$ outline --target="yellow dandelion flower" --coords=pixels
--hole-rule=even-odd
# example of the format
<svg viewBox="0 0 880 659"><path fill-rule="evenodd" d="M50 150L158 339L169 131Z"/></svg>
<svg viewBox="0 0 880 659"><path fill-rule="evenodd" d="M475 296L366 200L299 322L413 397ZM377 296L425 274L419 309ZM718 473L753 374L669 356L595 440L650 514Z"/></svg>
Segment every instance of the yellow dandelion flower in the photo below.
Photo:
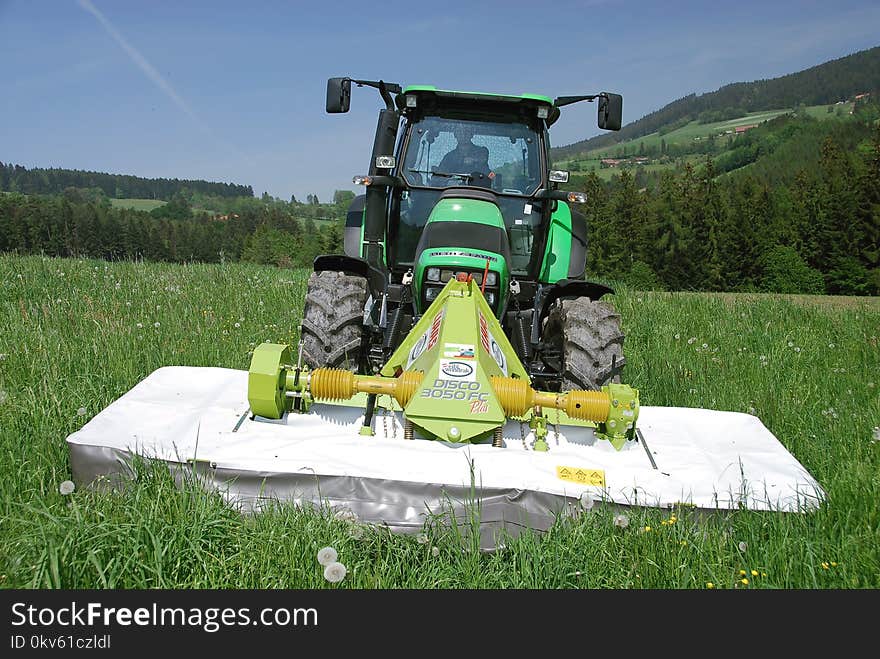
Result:
<svg viewBox="0 0 880 659"><path fill-rule="evenodd" d="M833 567L839 566L838 565L838 563L833 561L829 564Z"/></svg>
<svg viewBox="0 0 880 659"><path fill-rule="evenodd" d="M665 526L669 523L665 520L662 520L661 523L661 525Z"/></svg>
<svg viewBox="0 0 880 659"><path fill-rule="evenodd" d="M674 515L673 514L670 518L670 523L674 523L677 521L677 517Z"/></svg>
<svg viewBox="0 0 880 659"><path fill-rule="evenodd" d="M740 571L739 569L739 575L744 577L747 574L746 571L741 569Z"/></svg>
<svg viewBox="0 0 880 659"><path fill-rule="evenodd" d="M744 585L748 585L749 584L749 580L748 578L744 578L739 581Z"/></svg>
<svg viewBox="0 0 880 659"><path fill-rule="evenodd" d="M715 587L714 583L712 582L707 582L706 584L706 588L709 589L714 589Z"/></svg>
<svg viewBox="0 0 880 659"><path fill-rule="evenodd" d="M652 527L650 526L645 526L644 529L645 532L650 532L652 529Z"/></svg>
<svg viewBox="0 0 880 659"><path fill-rule="evenodd" d="M821 565L822 568L827 570L831 568L829 568L829 563L827 562L822 562Z"/></svg>
<svg viewBox="0 0 880 659"><path fill-rule="evenodd" d="M768 575L764 572L762 572L761 575L762 577L766 577Z"/></svg>
<svg viewBox="0 0 880 659"><path fill-rule="evenodd" d="M681 540L680 543L681 546L687 546L687 544L688 544L686 540Z"/></svg>
<svg viewBox="0 0 880 659"><path fill-rule="evenodd" d="M751 575L754 577L758 576L759 572L755 570L751 570Z"/></svg>

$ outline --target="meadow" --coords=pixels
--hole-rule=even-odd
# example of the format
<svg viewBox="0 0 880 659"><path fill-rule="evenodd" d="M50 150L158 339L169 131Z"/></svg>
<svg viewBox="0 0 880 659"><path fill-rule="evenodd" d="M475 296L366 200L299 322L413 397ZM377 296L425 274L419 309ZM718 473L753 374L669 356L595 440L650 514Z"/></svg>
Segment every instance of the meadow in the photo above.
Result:
<svg viewBox="0 0 880 659"><path fill-rule="evenodd" d="M627 332L625 381L640 389L642 404L709 408L755 413L824 488L829 498L818 510L809 514L723 511L701 514L691 510L626 509L627 525L614 524L619 510L597 505L573 519L562 519L545 534L523 534L495 553L478 553L456 533L426 527L424 534L402 536L337 518L330 512L280 504L255 516L241 515L192 484L178 490L166 470L140 465L137 481L119 494L81 489L62 495L60 484L71 478L65 437L155 369L165 365L248 367L251 351L260 341L295 342L308 272L242 264L184 265L0 256L0 588L444 588L840 589L880 587L880 345L880 298L856 298L647 292L619 289L613 298ZM348 573L338 585L327 582L314 556L324 546L334 546Z"/></svg>
<svg viewBox="0 0 880 659"><path fill-rule="evenodd" d="M150 199L124 198L110 198L110 203L113 208L119 208L144 211L151 211L168 203L164 200Z"/></svg>

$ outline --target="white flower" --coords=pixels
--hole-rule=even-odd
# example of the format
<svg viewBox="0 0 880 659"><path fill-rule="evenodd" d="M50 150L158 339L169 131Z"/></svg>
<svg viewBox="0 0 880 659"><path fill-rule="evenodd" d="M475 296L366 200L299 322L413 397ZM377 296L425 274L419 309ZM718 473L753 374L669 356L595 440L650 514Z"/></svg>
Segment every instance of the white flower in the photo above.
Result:
<svg viewBox="0 0 880 659"><path fill-rule="evenodd" d="M833 343L829 343L828 346L828 348L833 349L835 348L835 344Z"/></svg>
<svg viewBox="0 0 880 659"><path fill-rule="evenodd" d="M790 349L794 345L792 341L788 341L787 344L787 345Z"/></svg>
<svg viewBox="0 0 880 659"><path fill-rule="evenodd" d="M875 442L880 442L880 426L876 427L874 427L873 432L873 436L872 441Z"/></svg>
<svg viewBox="0 0 880 659"><path fill-rule="evenodd" d="M154 323L154 327L157 328L161 327L160 326L160 321L159 323L158 321Z"/></svg>
<svg viewBox="0 0 880 659"><path fill-rule="evenodd" d="M60 494L66 496L72 493L75 489L75 485L71 480L66 480L59 484L59 490Z"/></svg>
<svg viewBox="0 0 880 659"><path fill-rule="evenodd" d="M77 411L77 415L80 416L84 416L88 413L85 407L79 407Z"/></svg>
<svg viewBox="0 0 880 659"><path fill-rule="evenodd" d="M423 533L419 533L417 536L417 542L420 544L427 544L429 541L427 534Z"/></svg>
<svg viewBox="0 0 880 659"><path fill-rule="evenodd" d="M431 553L433 557L438 557L440 554L440 549L435 546L431 548Z"/></svg>
<svg viewBox="0 0 880 659"><path fill-rule="evenodd" d="M580 506L585 510L589 510L593 508L594 504L593 498L589 492L583 492L580 496Z"/></svg>
<svg viewBox="0 0 880 659"><path fill-rule="evenodd" d="M4 390L0 389L0 405L2 405L7 400L8 396L8 395Z"/></svg>
<svg viewBox="0 0 880 659"><path fill-rule="evenodd" d="M337 583L342 581L346 575L347 571L345 566L342 563L334 561L325 566L324 572L324 576L327 581L331 583Z"/></svg>
<svg viewBox="0 0 880 659"><path fill-rule="evenodd" d="M694 337L690 337L687 342L689 345L693 344L696 340L696 338Z"/></svg>
<svg viewBox="0 0 880 659"><path fill-rule="evenodd" d="M334 514L335 519L348 522L355 523L359 520L357 516L352 510L346 508L342 508Z"/></svg>
<svg viewBox="0 0 880 659"><path fill-rule="evenodd" d="M317 554L317 559L320 564L326 566L337 561L338 555L337 551L333 548L328 546L319 550Z"/></svg>
<svg viewBox="0 0 880 659"><path fill-rule="evenodd" d="M240 326L241 326L239 322L236 322L234 325L235 328L240 328Z"/></svg>
<svg viewBox="0 0 880 659"><path fill-rule="evenodd" d="M707 349L708 348L708 344L704 343L703 342L702 347L703 349Z"/></svg>
<svg viewBox="0 0 880 659"><path fill-rule="evenodd" d="M798 353L801 351L801 348L799 347L795 347L794 350L797 354Z"/></svg>
<svg viewBox="0 0 880 659"><path fill-rule="evenodd" d="M136 325L137 328L139 329L143 328L143 324L139 322Z"/></svg>
<svg viewBox="0 0 880 659"><path fill-rule="evenodd" d="M746 542L742 541L738 543L738 547L741 552L745 553L747 550L748 546Z"/></svg>
<svg viewBox="0 0 880 659"><path fill-rule="evenodd" d="M0 353L0 361L5 361L8 355L3 353Z"/></svg>
<svg viewBox="0 0 880 659"><path fill-rule="evenodd" d="M675 340L679 340L680 338L680 334L678 333L677 332L674 336Z"/></svg>
<svg viewBox="0 0 880 659"><path fill-rule="evenodd" d="M626 528L629 524L629 520L627 516L623 514L619 514L614 517L613 523L616 527L621 528Z"/></svg>

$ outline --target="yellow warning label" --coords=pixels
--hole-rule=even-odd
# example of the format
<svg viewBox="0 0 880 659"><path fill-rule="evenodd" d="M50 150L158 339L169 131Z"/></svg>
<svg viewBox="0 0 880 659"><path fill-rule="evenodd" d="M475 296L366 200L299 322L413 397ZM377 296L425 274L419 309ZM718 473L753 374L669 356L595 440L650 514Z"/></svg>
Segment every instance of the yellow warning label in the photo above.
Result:
<svg viewBox="0 0 880 659"><path fill-rule="evenodd" d="M562 480L568 481L585 485L589 485L605 487L605 475L603 470L591 469L587 469L569 466L556 466L557 477Z"/></svg>

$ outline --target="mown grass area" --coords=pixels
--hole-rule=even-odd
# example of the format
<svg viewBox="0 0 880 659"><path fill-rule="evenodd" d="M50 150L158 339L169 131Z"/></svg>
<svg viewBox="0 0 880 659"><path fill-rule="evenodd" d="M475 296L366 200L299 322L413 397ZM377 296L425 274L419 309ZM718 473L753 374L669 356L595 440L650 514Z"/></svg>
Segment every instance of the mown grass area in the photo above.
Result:
<svg viewBox="0 0 880 659"><path fill-rule="evenodd" d="M698 514L690 510L628 509L626 528L614 524L615 511L599 504L575 519L562 520L546 534L524 534L493 554L479 553L449 532L427 529L424 537L402 536L336 519L329 511L310 511L284 504L255 516L242 516L194 486L176 489L166 471L143 467L136 482L119 494L78 490L62 496L58 485L70 477L66 436L160 365L248 367L250 350L262 340L295 342L307 272L243 265L172 265L0 256L0 583L1 587L128 588L708 588L877 588L880 584L880 446L875 428L880 424L880 306L877 299L817 300L799 298L620 291L614 297L626 331L626 381L639 388L644 405L692 406L754 412L822 485L829 499L818 511L807 514L739 511ZM333 545L349 572L338 586L327 583L315 558L318 549Z"/></svg>
<svg viewBox="0 0 880 659"><path fill-rule="evenodd" d="M110 198L111 207L145 211L151 211L168 203L164 200L148 199L123 198Z"/></svg>

